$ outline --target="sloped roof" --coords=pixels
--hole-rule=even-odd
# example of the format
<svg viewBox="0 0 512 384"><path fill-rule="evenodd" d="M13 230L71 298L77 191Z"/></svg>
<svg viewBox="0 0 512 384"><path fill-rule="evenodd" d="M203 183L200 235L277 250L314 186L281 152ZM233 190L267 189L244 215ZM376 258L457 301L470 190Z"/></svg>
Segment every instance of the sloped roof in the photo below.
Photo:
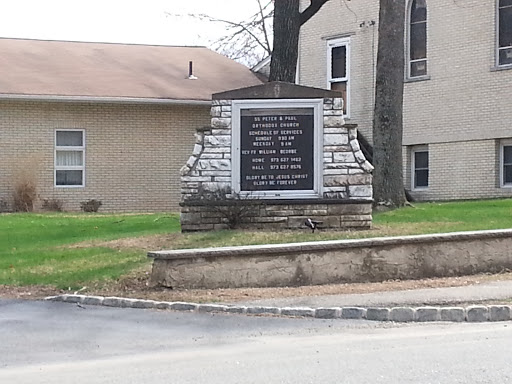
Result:
<svg viewBox="0 0 512 384"><path fill-rule="evenodd" d="M224 99L228 100L247 99L302 99L325 98L341 98L342 96L341 92L317 88L278 81L274 81L248 87L226 91L211 95L214 100L220 100Z"/></svg>
<svg viewBox="0 0 512 384"><path fill-rule="evenodd" d="M237 88L261 84L260 80L248 68L204 47L187 47L53 41L0 38L0 94L11 95L77 96L96 98L136 98L204 101L211 100L211 94ZM189 61L193 61L193 73L197 80L189 80Z"/></svg>

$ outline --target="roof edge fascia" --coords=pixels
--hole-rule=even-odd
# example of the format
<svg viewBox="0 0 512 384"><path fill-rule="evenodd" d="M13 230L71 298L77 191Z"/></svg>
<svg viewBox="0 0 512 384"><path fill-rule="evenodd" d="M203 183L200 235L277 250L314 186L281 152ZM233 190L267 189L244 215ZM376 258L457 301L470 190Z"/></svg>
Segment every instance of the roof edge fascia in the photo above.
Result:
<svg viewBox="0 0 512 384"><path fill-rule="evenodd" d="M256 72L260 71L263 67L271 62L271 56L267 56L251 68L251 71Z"/></svg>
<svg viewBox="0 0 512 384"><path fill-rule="evenodd" d="M0 94L0 100L15 100L36 101L59 102L76 102L99 103L139 104L166 104L189 105L211 105L211 100L198 100L176 99L154 98L119 97L105 97L83 96L72 96L50 95L33 95L11 94Z"/></svg>

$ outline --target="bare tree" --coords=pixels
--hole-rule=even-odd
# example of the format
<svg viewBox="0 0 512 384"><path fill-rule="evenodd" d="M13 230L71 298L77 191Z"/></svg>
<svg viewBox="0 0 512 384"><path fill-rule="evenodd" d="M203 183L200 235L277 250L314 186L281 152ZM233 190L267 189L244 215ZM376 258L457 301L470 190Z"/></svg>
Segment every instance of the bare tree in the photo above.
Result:
<svg viewBox="0 0 512 384"><path fill-rule="evenodd" d="M403 185L402 162L403 106L404 52L404 36L405 0L380 0L379 27L379 37L377 58L374 119L373 124L373 164L375 168L373 176L374 198L376 204L381 204L392 207L398 207L405 204L405 195Z"/></svg>
<svg viewBox="0 0 512 384"><path fill-rule="evenodd" d="M272 54L272 24L274 11L273 6L274 0L254 0L257 6L258 11L245 20L239 21L218 18L205 14L196 14L180 15L167 13L168 16L177 17L188 17L207 22L224 25L225 30L225 35L211 42L211 48L224 55L251 67L256 64L264 58Z"/></svg>

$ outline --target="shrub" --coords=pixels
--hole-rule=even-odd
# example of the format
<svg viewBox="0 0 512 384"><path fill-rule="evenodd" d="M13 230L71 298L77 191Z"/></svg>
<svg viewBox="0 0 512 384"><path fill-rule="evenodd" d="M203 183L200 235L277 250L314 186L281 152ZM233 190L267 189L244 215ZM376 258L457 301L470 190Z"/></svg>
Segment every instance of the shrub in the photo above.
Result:
<svg viewBox="0 0 512 384"><path fill-rule="evenodd" d="M32 212L34 207L34 203L36 199L37 195L37 191L36 186L34 182L30 180L18 180L14 187L13 200L14 198L13 205L14 211L19 212Z"/></svg>
<svg viewBox="0 0 512 384"><path fill-rule="evenodd" d="M10 212L9 205L7 201L3 199L0 199L0 213L3 213Z"/></svg>
<svg viewBox="0 0 512 384"><path fill-rule="evenodd" d="M48 211L61 212L63 207L63 203L61 200L55 199L44 199L42 205L42 209Z"/></svg>
<svg viewBox="0 0 512 384"><path fill-rule="evenodd" d="M25 158L17 159L17 166L14 171L13 186L13 210L17 212L29 212L33 211L35 202L37 198L37 180L41 162L41 157L37 154L32 154Z"/></svg>
<svg viewBox="0 0 512 384"><path fill-rule="evenodd" d="M236 229L243 223L245 218L253 216L256 210L265 204L260 199L256 198L252 195L243 195L226 190L220 189L213 191L200 190L198 194L190 200L200 201L207 205L210 210L217 213L223 218L230 229Z"/></svg>
<svg viewBox="0 0 512 384"><path fill-rule="evenodd" d="M98 211L101 205L102 207L102 202L98 200L92 199L90 200L84 201L80 203L81 210L84 212L98 212Z"/></svg>

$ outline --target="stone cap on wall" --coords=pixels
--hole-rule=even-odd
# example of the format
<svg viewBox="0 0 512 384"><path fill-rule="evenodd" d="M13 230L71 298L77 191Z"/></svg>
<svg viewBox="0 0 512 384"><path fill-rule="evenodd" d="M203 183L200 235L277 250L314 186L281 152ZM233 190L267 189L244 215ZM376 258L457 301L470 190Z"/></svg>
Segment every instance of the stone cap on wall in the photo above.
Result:
<svg viewBox="0 0 512 384"><path fill-rule="evenodd" d="M286 257L290 254L296 255L302 252L322 252L355 248L359 248L368 252L371 247L389 247L416 244L421 244L484 240L512 238L512 229L502 229L500 230L486 230L416 235L337 240L316 241L293 243L273 244L238 246L208 248L186 249L151 251L147 253L148 258L168 260L199 258L234 257L247 257L269 255Z"/></svg>
<svg viewBox="0 0 512 384"><path fill-rule="evenodd" d="M340 205L340 199L312 197L314 198L274 199L276 198L256 198L238 201L238 202L255 205L306 205L313 204L317 205L321 204L326 205ZM185 202L180 202L180 206L208 206L212 205L221 206L228 206L233 204L232 200L226 199L225 201L203 200L188 200ZM373 198L362 198L360 199L342 199L342 205L352 205L373 203Z"/></svg>
<svg viewBox="0 0 512 384"><path fill-rule="evenodd" d="M237 89L213 94L212 97L213 100L227 100L250 99L307 99L330 98L342 98L341 92L334 91L311 87L303 86L285 82L275 81L277 82L271 82L260 85Z"/></svg>

